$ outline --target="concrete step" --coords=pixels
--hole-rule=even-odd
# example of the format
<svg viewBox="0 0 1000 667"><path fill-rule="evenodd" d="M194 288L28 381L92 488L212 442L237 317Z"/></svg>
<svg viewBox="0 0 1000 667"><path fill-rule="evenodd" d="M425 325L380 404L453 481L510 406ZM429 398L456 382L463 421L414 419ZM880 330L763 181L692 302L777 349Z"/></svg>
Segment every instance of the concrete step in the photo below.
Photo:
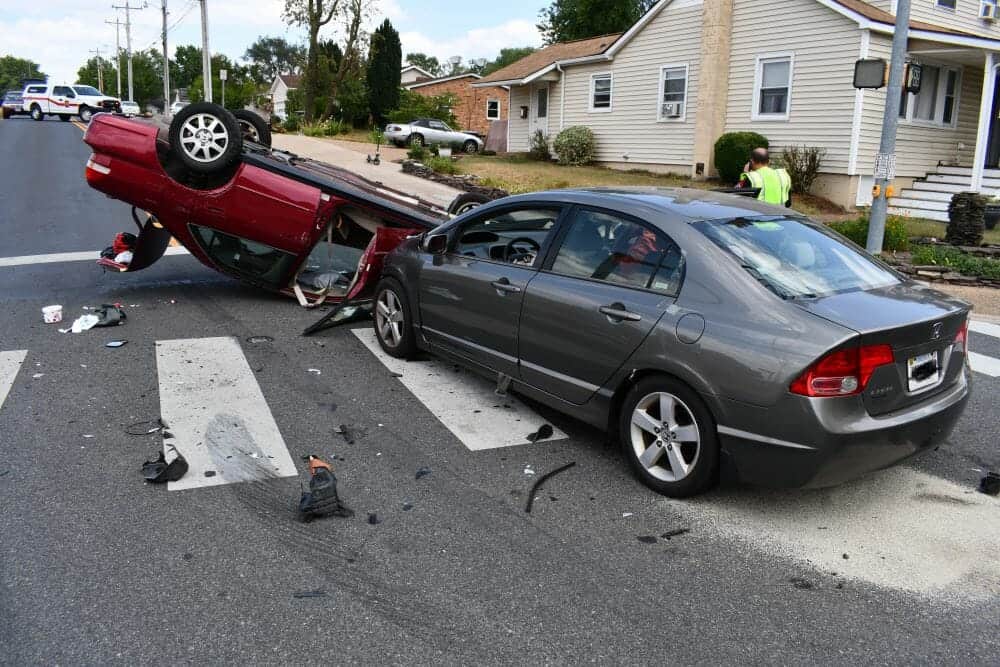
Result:
<svg viewBox="0 0 1000 667"><path fill-rule="evenodd" d="M889 214L915 218L920 218L944 222L948 222L948 215L946 211L929 211L917 208L893 206L893 200L890 200L888 211Z"/></svg>
<svg viewBox="0 0 1000 667"><path fill-rule="evenodd" d="M955 193L949 192L943 192L919 189L905 189L899 192L896 198L926 201L945 202L950 202Z"/></svg>
<svg viewBox="0 0 1000 667"><path fill-rule="evenodd" d="M940 166L930 173L942 174L961 175L971 178L972 171L972 167L962 167ZM1000 169L984 169L984 177L995 178L1000 179Z"/></svg>
<svg viewBox="0 0 1000 667"><path fill-rule="evenodd" d="M967 189L971 184L971 176L947 174L928 173L924 180L931 182L963 185ZM983 187L1000 188L1000 178L992 177L983 176Z"/></svg>
<svg viewBox="0 0 1000 667"><path fill-rule="evenodd" d="M901 197L895 197L889 200L889 205L905 208L910 208L931 211L947 212L950 201L936 201L917 199L913 199Z"/></svg>

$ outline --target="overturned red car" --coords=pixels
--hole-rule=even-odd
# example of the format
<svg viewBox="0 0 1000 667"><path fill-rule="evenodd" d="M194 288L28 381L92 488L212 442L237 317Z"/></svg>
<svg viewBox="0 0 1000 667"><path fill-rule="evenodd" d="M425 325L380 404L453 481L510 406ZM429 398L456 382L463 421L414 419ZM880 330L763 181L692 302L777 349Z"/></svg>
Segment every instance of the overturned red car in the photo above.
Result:
<svg viewBox="0 0 1000 667"><path fill-rule="evenodd" d="M85 171L89 186L133 206L133 216L140 229L128 259L101 258L99 264L129 273L146 268L163 256L172 236L207 266L266 289L296 296L303 305L359 299L368 295L380 275L384 257L407 237L441 225L452 212L407 194L380 185L341 168L270 149L270 133L264 121L247 111L237 116L212 103L190 104L175 116L170 126L111 114L95 115L83 139L93 150ZM451 205L467 207L479 202L475 196L462 196Z"/></svg>

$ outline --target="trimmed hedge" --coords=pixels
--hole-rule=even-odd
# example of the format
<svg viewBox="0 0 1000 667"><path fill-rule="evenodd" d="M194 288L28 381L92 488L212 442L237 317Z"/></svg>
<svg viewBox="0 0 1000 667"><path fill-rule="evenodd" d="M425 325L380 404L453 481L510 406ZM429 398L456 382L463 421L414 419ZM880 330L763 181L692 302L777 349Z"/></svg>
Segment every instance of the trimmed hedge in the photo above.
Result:
<svg viewBox="0 0 1000 667"><path fill-rule="evenodd" d="M556 138L553 145L560 164L576 166L589 164L593 161L595 153L595 137L593 131L587 126L571 126L561 131Z"/></svg>
<svg viewBox="0 0 1000 667"><path fill-rule="evenodd" d="M769 142L767 138L755 132L735 132L722 135L715 144L714 156L715 165L723 182L735 184L739 179L745 165L749 160L751 152L757 148L769 148Z"/></svg>

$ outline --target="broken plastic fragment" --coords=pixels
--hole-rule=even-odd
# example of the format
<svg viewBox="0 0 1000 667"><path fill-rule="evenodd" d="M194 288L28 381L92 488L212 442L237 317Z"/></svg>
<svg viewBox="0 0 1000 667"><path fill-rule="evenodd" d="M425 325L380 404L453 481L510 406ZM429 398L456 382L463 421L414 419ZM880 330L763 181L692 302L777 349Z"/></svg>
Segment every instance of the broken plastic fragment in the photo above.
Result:
<svg viewBox="0 0 1000 667"><path fill-rule="evenodd" d="M216 476L216 471L212 470L208 470L204 472L204 477L208 478Z"/></svg>
<svg viewBox="0 0 1000 667"><path fill-rule="evenodd" d="M432 469L428 467L422 467L417 470L415 475L415 479L419 480L420 479L431 474L432 473Z"/></svg>
<svg viewBox="0 0 1000 667"><path fill-rule="evenodd" d="M623 513L622 514L622 518L628 518L634 516L634 513L629 512L625 512Z"/></svg>
<svg viewBox="0 0 1000 667"><path fill-rule="evenodd" d="M253 336L249 336L246 340L251 344L270 343L274 341L272 337L264 335L257 335Z"/></svg>
<svg viewBox="0 0 1000 667"><path fill-rule="evenodd" d="M321 590L315 590L313 591L302 591L294 593L293 597L297 599L322 597L326 595L326 592Z"/></svg>
<svg viewBox="0 0 1000 667"><path fill-rule="evenodd" d="M525 509L525 513L530 513L534 500L535 493L545 481L553 476L571 468L577 464L574 461L546 473L536 480L529 491L528 498ZM535 474L533 470L531 474Z"/></svg>
<svg viewBox="0 0 1000 667"><path fill-rule="evenodd" d="M354 438L349 427L344 424L340 424L339 426L335 427L334 432L342 436L347 444L354 444Z"/></svg>
<svg viewBox="0 0 1000 667"><path fill-rule="evenodd" d="M994 496L1000 495L1000 474L990 471L981 480L978 488L979 492L989 495Z"/></svg>
<svg viewBox="0 0 1000 667"><path fill-rule="evenodd" d="M185 458L178 452L176 457L168 464L165 459L162 450L158 455L157 459L153 461L146 461L142 467L142 473L145 479L153 483L163 483L171 481L179 481L188 470L188 465Z"/></svg>
<svg viewBox="0 0 1000 667"><path fill-rule="evenodd" d="M403 505L402 506L403 511L408 511L412 510L413 506L413 504L409 501L404 501Z"/></svg>
<svg viewBox="0 0 1000 667"><path fill-rule="evenodd" d="M650 535L644 535L642 536L637 536L637 540L642 543L647 544L653 544L657 542L657 537Z"/></svg>
<svg viewBox="0 0 1000 667"><path fill-rule="evenodd" d="M672 538L686 534L691 530L688 528L678 528L666 532L661 535L662 539L669 540Z"/></svg>
<svg viewBox="0 0 1000 667"><path fill-rule="evenodd" d="M536 473L535 472L530 466L526 466L523 471L525 475L533 475Z"/></svg>
<svg viewBox="0 0 1000 667"><path fill-rule="evenodd" d="M536 442L540 440L546 439L552 436L554 432L553 427L548 424L544 424L535 432L525 437L530 442Z"/></svg>
<svg viewBox="0 0 1000 667"><path fill-rule="evenodd" d="M306 370L308 371L306 372L312 373L317 375L321 375L322 371L319 369L314 368L310 368Z"/></svg>
<svg viewBox="0 0 1000 667"><path fill-rule="evenodd" d="M326 516L350 517L354 515L353 511L343 505L339 498L336 487L336 479L329 464L313 455L309 455L310 482L308 492L303 492L299 504L299 519L304 522L308 522L315 518Z"/></svg>
<svg viewBox="0 0 1000 667"><path fill-rule="evenodd" d="M116 340L106 343L105 347L110 348L119 348L127 344L128 340Z"/></svg>
<svg viewBox="0 0 1000 667"><path fill-rule="evenodd" d="M42 373L37 373L33 375L33 379L38 379L44 376L44 374Z"/></svg>
<svg viewBox="0 0 1000 667"><path fill-rule="evenodd" d="M382 521L375 512L370 512L368 516L368 523L371 525L379 525Z"/></svg>

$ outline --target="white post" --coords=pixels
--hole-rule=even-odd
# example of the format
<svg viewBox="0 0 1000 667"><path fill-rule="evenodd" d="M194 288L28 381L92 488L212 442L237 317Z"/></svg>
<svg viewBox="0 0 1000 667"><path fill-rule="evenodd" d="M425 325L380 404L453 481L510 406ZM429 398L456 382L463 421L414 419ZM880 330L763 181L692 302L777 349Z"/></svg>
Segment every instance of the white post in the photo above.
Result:
<svg viewBox="0 0 1000 667"><path fill-rule="evenodd" d="M207 9L207 0L200 0L201 8L202 48L203 64L203 89L205 101L212 102L213 101L211 62L211 54L209 46L208 18Z"/></svg>
<svg viewBox="0 0 1000 667"><path fill-rule="evenodd" d="M976 145L972 170L971 191L976 192L981 192L984 169L988 145L995 87L996 71L998 63L997 54L993 52L987 52L984 67L984 73Z"/></svg>

